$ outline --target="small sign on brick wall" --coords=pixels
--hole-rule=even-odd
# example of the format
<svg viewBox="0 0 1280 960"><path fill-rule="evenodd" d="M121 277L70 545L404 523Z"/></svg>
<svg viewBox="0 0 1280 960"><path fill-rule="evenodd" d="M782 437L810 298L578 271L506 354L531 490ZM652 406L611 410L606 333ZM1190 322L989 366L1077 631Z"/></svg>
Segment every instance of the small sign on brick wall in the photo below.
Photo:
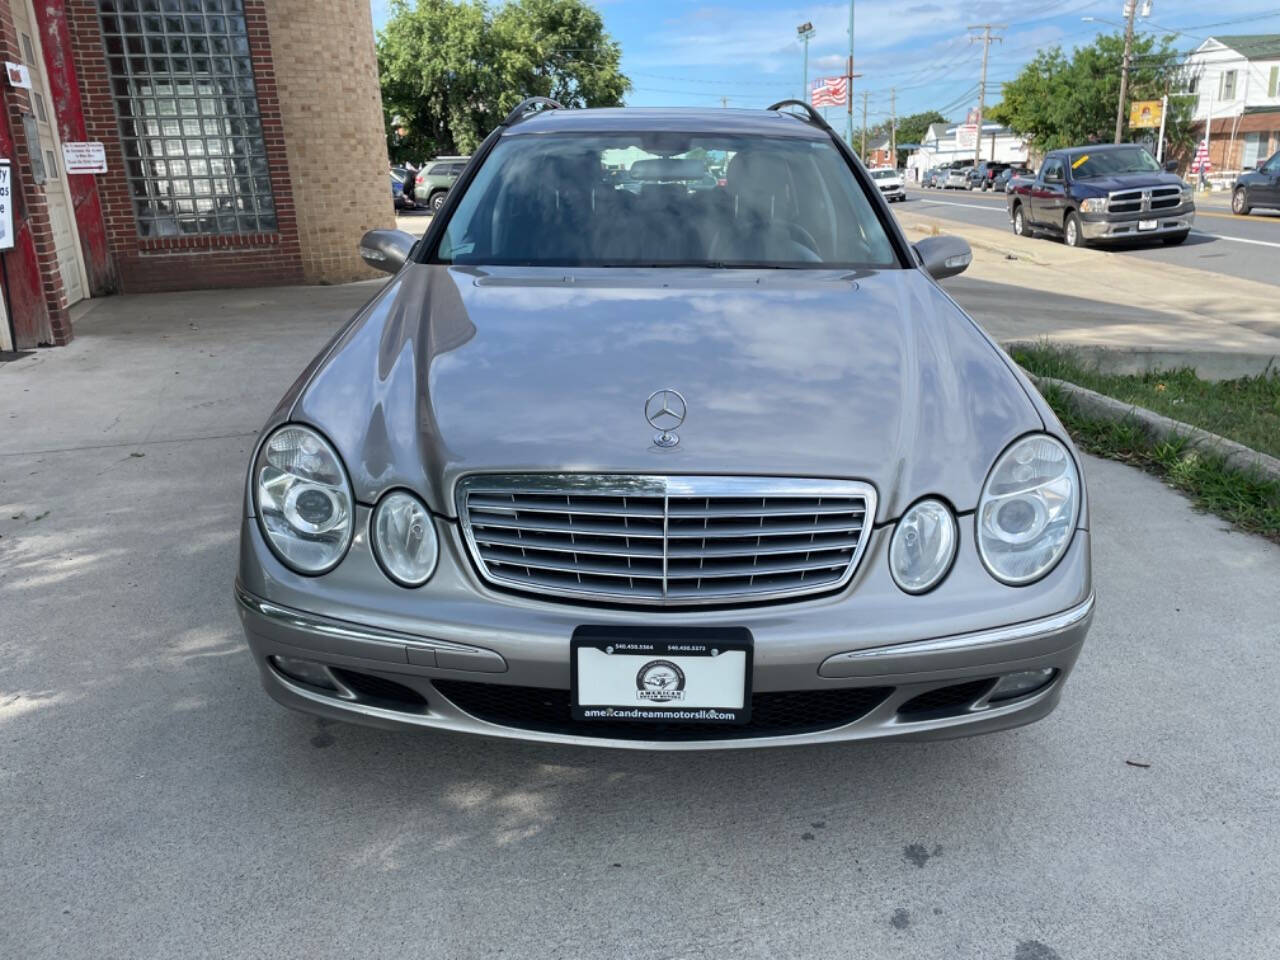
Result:
<svg viewBox="0 0 1280 960"><path fill-rule="evenodd" d="M28 68L22 64L5 61L6 72L10 86L28 89L31 89L32 85Z"/></svg>
<svg viewBox="0 0 1280 960"><path fill-rule="evenodd" d="M6 159L0 159L0 250L12 249L14 245L14 239L10 161Z"/></svg>
<svg viewBox="0 0 1280 960"><path fill-rule="evenodd" d="M104 145L100 142L63 142L62 147L65 174L98 174L108 172Z"/></svg>

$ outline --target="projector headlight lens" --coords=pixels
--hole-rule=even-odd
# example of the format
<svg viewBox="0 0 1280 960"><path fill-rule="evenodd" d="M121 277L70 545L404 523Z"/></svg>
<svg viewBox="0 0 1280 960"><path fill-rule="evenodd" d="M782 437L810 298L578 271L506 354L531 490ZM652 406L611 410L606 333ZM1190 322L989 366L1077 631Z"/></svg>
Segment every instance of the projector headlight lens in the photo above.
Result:
<svg viewBox="0 0 1280 960"><path fill-rule="evenodd" d="M315 431L301 425L289 424L274 431L260 448L253 470L253 489L258 522L270 546L282 562L299 573L315 575L329 571L342 559L351 541L353 525L353 499L346 473L337 454L325 439Z"/></svg>
<svg viewBox="0 0 1280 960"><path fill-rule="evenodd" d="M1079 512L1081 486L1075 463L1065 445L1051 436L1037 433L1017 441L999 457L985 485L977 513L977 536L980 555L990 574L1011 586L1030 583L1046 575L1062 556L1070 542Z"/></svg>

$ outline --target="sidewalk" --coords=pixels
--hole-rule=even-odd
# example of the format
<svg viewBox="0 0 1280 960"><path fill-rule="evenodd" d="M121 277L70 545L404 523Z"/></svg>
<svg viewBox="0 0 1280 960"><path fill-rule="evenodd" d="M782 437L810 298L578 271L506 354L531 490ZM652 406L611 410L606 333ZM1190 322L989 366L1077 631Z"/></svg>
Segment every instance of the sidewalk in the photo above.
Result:
<svg viewBox="0 0 1280 960"><path fill-rule="evenodd" d="M1275 286L1098 250L1073 248L1039 239L1018 237L1009 231L969 225L918 214L894 211L912 241L940 232L962 235L972 246L974 259L968 272L943 284L996 339L1005 342L1046 339L1084 348L1110 348L1139 358L1138 367L1190 363L1207 376L1236 376L1263 370L1269 362L1280 367L1280 303Z"/></svg>

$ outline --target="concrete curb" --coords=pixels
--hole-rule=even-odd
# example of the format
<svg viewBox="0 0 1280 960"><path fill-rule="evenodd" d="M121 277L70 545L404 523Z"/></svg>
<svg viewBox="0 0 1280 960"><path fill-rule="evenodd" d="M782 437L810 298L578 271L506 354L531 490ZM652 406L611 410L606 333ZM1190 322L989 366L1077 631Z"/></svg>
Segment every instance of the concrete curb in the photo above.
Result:
<svg viewBox="0 0 1280 960"><path fill-rule="evenodd" d="M1029 238L1030 242L1019 248L1001 241L989 239L979 233L975 236L973 225L948 221L939 218L929 219L931 214L913 210L901 212L910 217L919 218L921 222L905 223L900 218L899 222L905 232L915 232L927 237L933 235L961 235L971 247L998 254L1003 258L1024 261L1039 266L1051 267L1057 265L1054 261L1040 256L1028 246L1042 242ZM1075 253L1095 254L1105 252L1084 248L1066 248ZM996 228L979 226L978 230L990 230L994 232ZM1015 235L1010 235L1015 244L1019 240Z"/></svg>
<svg viewBox="0 0 1280 960"><path fill-rule="evenodd" d="M1181 350L1158 347L1132 347L1067 343L1050 337L1037 340L1020 339L1001 341L1001 347L1010 354L1019 349L1032 349L1045 344L1064 346L1100 372L1114 374L1135 375L1185 367L1192 368L1200 379L1217 381L1264 375L1271 369L1280 369L1280 355L1234 351Z"/></svg>
<svg viewBox="0 0 1280 960"><path fill-rule="evenodd" d="M1191 446L1221 456L1229 466L1242 471L1254 471L1271 481L1280 482L1280 460L1231 440L1193 426L1059 379L1034 375L1024 368L1024 372L1040 389L1049 384L1070 397L1080 410L1088 415L1112 422L1130 421L1137 424L1148 435L1159 440L1178 438L1186 439Z"/></svg>

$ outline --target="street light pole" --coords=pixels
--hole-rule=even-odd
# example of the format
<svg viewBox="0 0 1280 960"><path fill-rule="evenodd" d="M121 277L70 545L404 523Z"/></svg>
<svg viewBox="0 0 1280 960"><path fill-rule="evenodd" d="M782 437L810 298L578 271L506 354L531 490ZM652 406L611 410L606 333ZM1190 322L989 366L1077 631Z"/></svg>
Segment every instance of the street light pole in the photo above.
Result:
<svg viewBox="0 0 1280 960"><path fill-rule="evenodd" d="M801 100L806 103L810 102L810 97L808 79L808 52L810 39L815 33L814 28L811 22L806 22L797 27L797 35L803 43L803 70Z"/></svg>
<svg viewBox="0 0 1280 960"><path fill-rule="evenodd" d="M1127 0L1125 9L1126 17L1125 42L1120 90L1116 119L1114 137L1114 142L1118 144L1122 142L1122 138L1124 123L1124 112L1128 91L1129 76L1134 32L1134 24L1138 0Z"/></svg>

